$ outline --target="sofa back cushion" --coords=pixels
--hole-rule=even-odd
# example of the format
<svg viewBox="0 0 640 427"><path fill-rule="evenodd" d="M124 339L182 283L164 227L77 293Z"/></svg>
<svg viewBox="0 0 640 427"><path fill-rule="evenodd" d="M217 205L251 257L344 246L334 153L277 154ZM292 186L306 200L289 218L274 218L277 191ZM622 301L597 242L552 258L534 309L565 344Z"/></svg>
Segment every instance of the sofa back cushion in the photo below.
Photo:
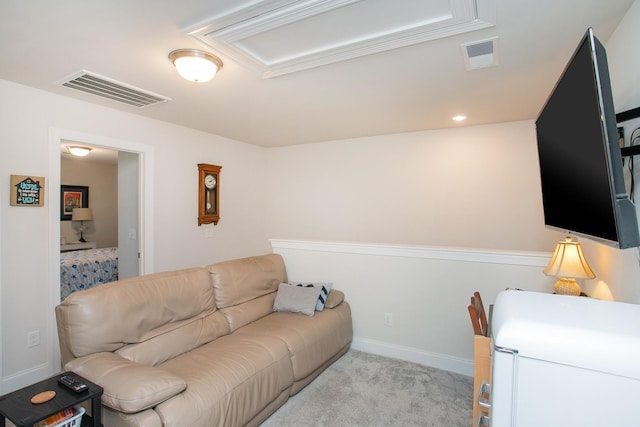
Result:
<svg viewBox="0 0 640 427"><path fill-rule="evenodd" d="M209 317L216 309L209 273L206 268L193 268L181 270L152 274L117 281L84 291L73 293L56 308L56 312L63 360L104 351L114 351L126 345L144 342L192 323L191 319L198 318L203 319ZM226 324L223 333L229 332Z"/></svg>
<svg viewBox="0 0 640 427"><path fill-rule="evenodd" d="M165 325L162 329L157 329L151 332L149 338L143 337L142 341L120 347L115 353L131 361L146 365L155 366L184 353L230 333L230 327L222 311L216 310L193 318Z"/></svg>
<svg viewBox="0 0 640 427"><path fill-rule="evenodd" d="M217 308L221 310L227 317L232 331L244 325L260 318L272 312L273 300L279 284L288 281L284 262L281 256L277 254L266 255L244 258L221 262L208 267L212 280Z"/></svg>

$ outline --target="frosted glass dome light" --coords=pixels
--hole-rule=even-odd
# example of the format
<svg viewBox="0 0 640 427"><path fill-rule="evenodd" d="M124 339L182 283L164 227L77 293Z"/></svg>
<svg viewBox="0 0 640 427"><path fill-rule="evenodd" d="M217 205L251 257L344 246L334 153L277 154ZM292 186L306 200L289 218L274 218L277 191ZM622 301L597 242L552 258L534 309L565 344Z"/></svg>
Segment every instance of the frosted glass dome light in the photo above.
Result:
<svg viewBox="0 0 640 427"><path fill-rule="evenodd" d="M219 58L206 52L195 49L179 49L173 51L169 54L169 58L172 62L181 76L187 80L194 82L205 82L212 79L223 64Z"/></svg>

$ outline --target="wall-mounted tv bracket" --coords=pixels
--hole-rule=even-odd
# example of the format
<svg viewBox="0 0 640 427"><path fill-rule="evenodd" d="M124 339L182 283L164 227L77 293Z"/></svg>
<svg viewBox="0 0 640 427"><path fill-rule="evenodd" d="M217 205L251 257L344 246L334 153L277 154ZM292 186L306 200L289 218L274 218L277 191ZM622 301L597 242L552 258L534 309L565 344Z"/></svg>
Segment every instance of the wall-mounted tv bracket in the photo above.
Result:
<svg viewBox="0 0 640 427"><path fill-rule="evenodd" d="M618 123L634 119L640 117L640 107L634 109L626 111L616 114L616 122ZM631 156L640 155L640 144L635 146L623 147L621 149L621 155L626 157L627 156Z"/></svg>

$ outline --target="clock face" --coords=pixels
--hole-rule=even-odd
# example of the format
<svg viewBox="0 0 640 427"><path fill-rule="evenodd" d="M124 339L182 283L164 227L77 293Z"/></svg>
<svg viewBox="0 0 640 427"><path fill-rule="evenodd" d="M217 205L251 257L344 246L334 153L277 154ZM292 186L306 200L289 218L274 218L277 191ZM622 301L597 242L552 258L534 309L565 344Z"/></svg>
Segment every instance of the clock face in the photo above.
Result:
<svg viewBox="0 0 640 427"><path fill-rule="evenodd" d="M206 175L204 183L205 183L205 185L208 189L212 189L215 188L216 182L214 175Z"/></svg>

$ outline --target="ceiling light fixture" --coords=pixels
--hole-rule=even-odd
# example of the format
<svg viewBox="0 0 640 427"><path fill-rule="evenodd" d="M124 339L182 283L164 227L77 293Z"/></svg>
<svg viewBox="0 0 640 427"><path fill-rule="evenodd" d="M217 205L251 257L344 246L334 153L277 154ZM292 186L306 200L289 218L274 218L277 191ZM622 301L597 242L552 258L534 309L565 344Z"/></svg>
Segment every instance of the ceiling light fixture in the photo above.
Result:
<svg viewBox="0 0 640 427"><path fill-rule="evenodd" d="M216 73L223 65L222 61L218 57L198 49L179 49L171 52L168 57L173 64L180 75L187 80L194 82L205 82L210 80L214 77Z"/></svg>
<svg viewBox="0 0 640 427"><path fill-rule="evenodd" d="M82 157L87 156L92 149L93 148L81 146L67 146L67 149L69 153L75 156Z"/></svg>
<svg viewBox="0 0 640 427"><path fill-rule="evenodd" d="M467 116L463 115L457 115L451 118L454 119L452 120L459 122L466 120Z"/></svg>

